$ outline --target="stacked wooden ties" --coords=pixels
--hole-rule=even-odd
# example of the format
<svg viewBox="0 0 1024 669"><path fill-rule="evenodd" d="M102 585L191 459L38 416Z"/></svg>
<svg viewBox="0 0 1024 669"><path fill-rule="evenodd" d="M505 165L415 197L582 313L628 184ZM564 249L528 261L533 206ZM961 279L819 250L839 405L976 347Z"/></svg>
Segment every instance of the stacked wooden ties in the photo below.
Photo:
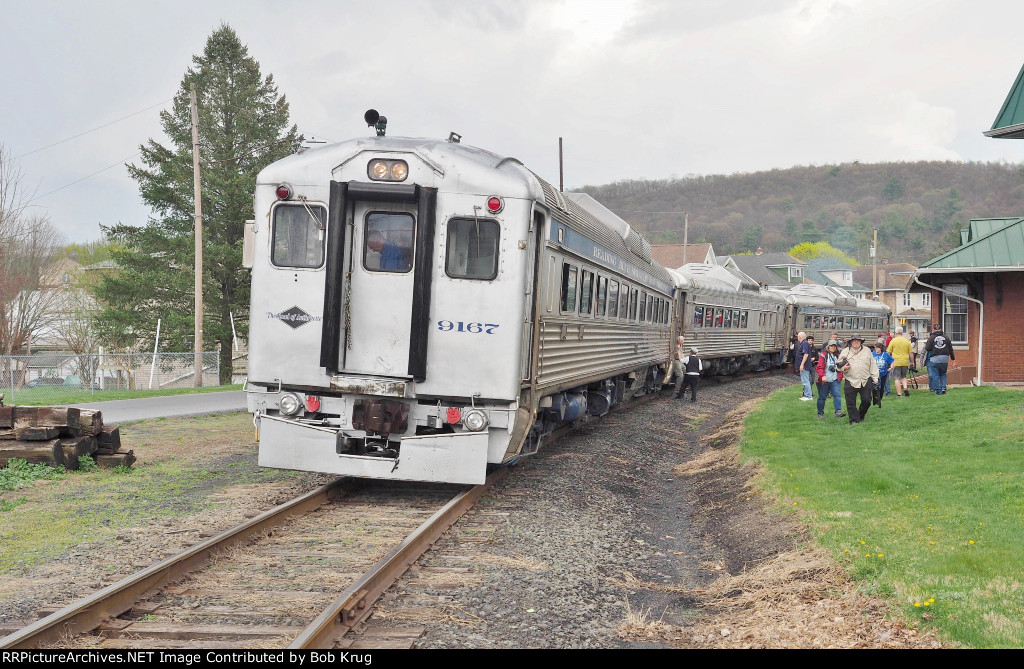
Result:
<svg viewBox="0 0 1024 669"><path fill-rule="evenodd" d="M64 407L52 407L0 406L0 467L7 466L9 459L19 458L29 462L64 467L69 470L78 470L81 456L90 455L100 467L130 466L136 461L133 451L121 451L119 428L103 425L101 412Z"/></svg>

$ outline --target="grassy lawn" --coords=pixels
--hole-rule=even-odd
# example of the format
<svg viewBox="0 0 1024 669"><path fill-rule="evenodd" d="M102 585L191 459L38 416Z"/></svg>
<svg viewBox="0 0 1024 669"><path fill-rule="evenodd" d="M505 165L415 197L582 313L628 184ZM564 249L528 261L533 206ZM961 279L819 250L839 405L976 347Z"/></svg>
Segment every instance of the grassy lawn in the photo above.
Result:
<svg viewBox="0 0 1024 669"><path fill-rule="evenodd" d="M34 406L42 406L66 404L78 404L92 402L162 396L215 392L241 389L241 383L232 385L214 386L199 388L185 388L141 390L91 390L59 386L16 389L12 397L9 389L0 391L6 395L5 403L9 405Z"/></svg>
<svg viewBox="0 0 1024 669"><path fill-rule="evenodd" d="M922 390L905 399L886 397L882 408L872 407L864 423L850 426L846 418L833 418L829 399L824 420L817 419L815 403L798 402L799 390L791 388L776 392L746 419L742 451L746 459L756 458L766 470L765 485L778 496L781 504L807 521L820 543L846 565L863 590L893 597L908 618L936 628L943 639L972 647L1019 647L1024 645L1024 457L1024 391L985 387L952 389L943 397Z"/></svg>

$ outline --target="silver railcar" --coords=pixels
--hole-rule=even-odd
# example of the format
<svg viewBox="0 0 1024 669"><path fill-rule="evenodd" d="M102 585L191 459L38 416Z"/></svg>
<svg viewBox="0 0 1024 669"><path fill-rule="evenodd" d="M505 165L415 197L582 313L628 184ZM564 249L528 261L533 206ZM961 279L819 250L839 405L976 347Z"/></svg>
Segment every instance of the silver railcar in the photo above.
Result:
<svg viewBox="0 0 1024 669"><path fill-rule="evenodd" d="M489 465L509 462L534 451L553 428L605 413L613 404L655 389L671 357L674 285L669 273L651 260L649 244L623 221L585 195L561 194L515 160L455 142L376 136L308 150L270 165L259 174L255 196L255 220L246 225L247 265L252 267L248 405L258 424L260 465L374 478L481 483Z"/></svg>

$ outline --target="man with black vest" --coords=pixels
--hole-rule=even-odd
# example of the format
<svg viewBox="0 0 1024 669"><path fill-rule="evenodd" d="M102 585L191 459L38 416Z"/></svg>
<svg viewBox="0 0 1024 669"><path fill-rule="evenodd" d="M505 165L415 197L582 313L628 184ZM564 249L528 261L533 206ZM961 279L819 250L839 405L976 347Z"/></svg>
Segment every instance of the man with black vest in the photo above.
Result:
<svg viewBox="0 0 1024 669"><path fill-rule="evenodd" d="M690 388L691 402L696 402L696 394L697 386L703 367L702 362L698 357L698 349L695 347L690 347L689 354L681 359L681 365L683 373L683 384L681 390L673 396L680 399L685 392L688 385Z"/></svg>

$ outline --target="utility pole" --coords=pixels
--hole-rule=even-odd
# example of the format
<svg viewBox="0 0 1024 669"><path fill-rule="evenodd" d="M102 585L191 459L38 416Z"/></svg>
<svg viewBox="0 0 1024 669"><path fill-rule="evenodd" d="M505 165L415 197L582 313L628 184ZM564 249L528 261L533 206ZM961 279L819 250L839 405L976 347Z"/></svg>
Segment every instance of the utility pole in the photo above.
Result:
<svg viewBox="0 0 1024 669"><path fill-rule="evenodd" d="M684 212L684 232L683 265L687 264L687 256L688 234L688 212Z"/></svg>
<svg viewBox="0 0 1024 669"><path fill-rule="evenodd" d="M559 193L564 191L563 164L563 138L559 136Z"/></svg>
<svg viewBox="0 0 1024 669"><path fill-rule="evenodd" d="M870 254L872 261L872 299L877 301L878 297L877 290L877 229L874 229L873 236L873 242L870 250Z"/></svg>
<svg viewBox="0 0 1024 669"><path fill-rule="evenodd" d="M194 368L194 387L202 387L203 383L202 377L203 369L202 359L203 347L203 275L202 230L201 183L200 168L197 97L195 87L191 85L191 107L193 154L195 219L194 223L195 235L195 273L194 277L195 289L194 344L195 355Z"/></svg>

